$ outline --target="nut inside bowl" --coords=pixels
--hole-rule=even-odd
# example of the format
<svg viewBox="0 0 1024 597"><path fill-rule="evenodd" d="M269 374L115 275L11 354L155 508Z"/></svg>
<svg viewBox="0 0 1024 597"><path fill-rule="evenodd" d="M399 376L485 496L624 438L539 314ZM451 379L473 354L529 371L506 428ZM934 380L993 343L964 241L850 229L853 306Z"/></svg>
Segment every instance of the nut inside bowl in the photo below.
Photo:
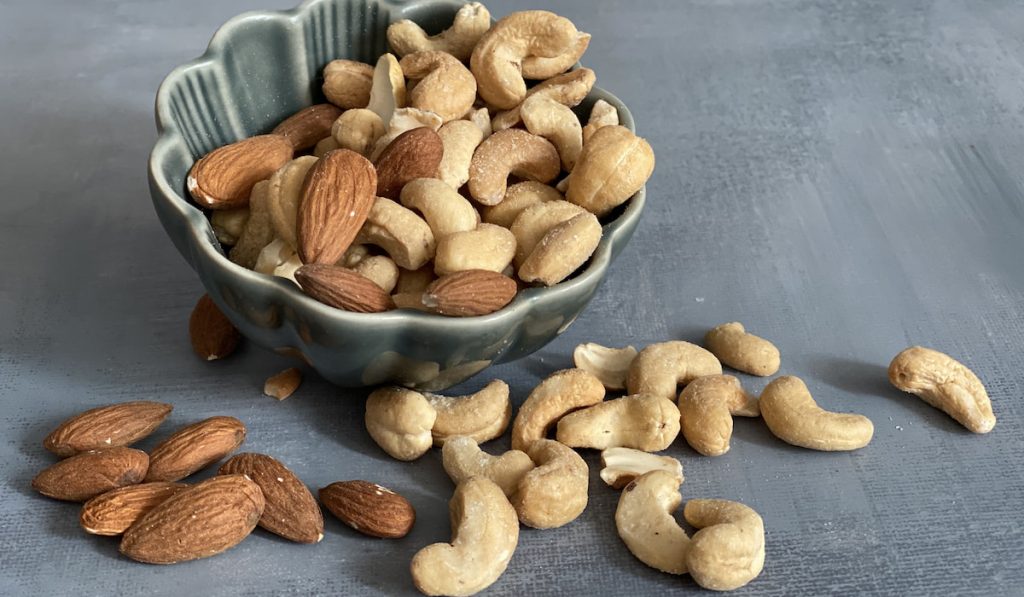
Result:
<svg viewBox="0 0 1024 597"><path fill-rule="evenodd" d="M632 237L644 205L645 189L602 219L603 237L591 258L571 278L551 287L525 289L507 307L486 316L456 318L405 310L366 314L338 310L313 300L288 280L250 271L228 260L204 212L188 198L184 181L194 161L217 147L271 130L280 121L304 107L324 101L318 81L322 67L333 59L346 58L372 63L387 50L385 32L390 22L411 17L433 33L449 24L460 4L442 1L394 2L367 0L311 0L288 12L251 12L233 18L216 32L205 54L177 68L165 78L156 96L156 117L159 136L149 161L150 191L157 214L175 246L199 276L209 295L250 341L277 352L301 357L330 382L350 388L390 382L428 390L440 390L465 380L490 365L523 357L547 344L571 324L592 298L612 261ZM629 110L611 94L596 87L576 110L583 120L599 98L616 107L622 126L635 130Z"/></svg>

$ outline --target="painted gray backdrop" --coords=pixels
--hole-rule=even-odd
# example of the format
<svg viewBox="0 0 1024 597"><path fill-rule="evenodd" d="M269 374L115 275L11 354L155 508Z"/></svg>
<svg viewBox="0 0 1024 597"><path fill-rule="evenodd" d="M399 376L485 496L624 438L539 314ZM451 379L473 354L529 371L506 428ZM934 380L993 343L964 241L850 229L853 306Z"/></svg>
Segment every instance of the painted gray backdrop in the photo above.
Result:
<svg viewBox="0 0 1024 597"><path fill-rule="evenodd" d="M596 69L600 84L625 100L659 156L643 223L589 309L563 337L530 358L491 370L459 389L473 390L495 375L509 381L519 402L544 375L570 364L571 349L581 341L642 345L668 339L697 340L712 325L737 319L780 346L784 373L802 376L823 407L866 413L877 425L874 443L855 453L825 454L793 448L771 437L759 420L738 420L731 453L715 459L697 457L680 438L669 452L685 462L684 498L718 496L743 501L762 513L767 527L767 561L763 575L738 594L994 595L1022 592L1024 485L1021 352L1024 334L1024 4L1016 0L861 0L603 1L563 0L549 4L595 36L584 62ZM261 395L263 380L289 363L251 346L224 363L202 363L189 350L185 322L201 287L160 229L148 197L144 167L154 135L151 108L156 85L172 67L201 53L217 25L245 9L282 8L282 0L140 2L0 0L0 435L0 594L411 594L408 560L422 545L449 538L446 505L451 489L436 452L412 464L389 460L362 430L362 393L340 391L311 376L291 399L280 403ZM184 565L154 568L118 557L116 540L86 536L77 526L78 508L32 494L29 480L53 459L39 445L44 434L65 417L99 404L143 398L171 402L176 411L147 447L177 426L219 413L238 416L250 427L245 449L278 456L314 488L342 479L374 479L409 496L420 516L412 534L399 542L363 538L332 519L319 546L295 546L260 531L223 556ZM649 570L630 555L614 532L615 493L597 480L598 458L591 453L591 504L581 519L557 531L525 530L509 569L489 595L701 593L694 582ZM937 410L888 386L884 367L899 350L918 342L961 357L987 383L999 421L991 435L974 437ZM547 3L492 0L495 15ZM759 391L766 381L742 377L748 389Z"/></svg>

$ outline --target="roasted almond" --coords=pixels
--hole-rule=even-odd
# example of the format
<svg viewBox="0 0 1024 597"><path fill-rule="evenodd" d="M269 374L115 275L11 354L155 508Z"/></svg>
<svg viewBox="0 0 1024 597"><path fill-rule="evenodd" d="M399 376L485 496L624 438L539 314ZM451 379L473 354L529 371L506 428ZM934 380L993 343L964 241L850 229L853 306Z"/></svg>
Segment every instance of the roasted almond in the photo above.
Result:
<svg viewBox="0 0 1024 597"><path fill-rule="evenodd" d="M422 302L429 309L439 314L453 316L477 316L492 313L502 308L514 299L517 292L517 285L514 280L499 273L487 270L464 270L443 276L430 284L424 292Z"/></svg>
<svg viewBox="0 0 1024 597"><path fill-rule="evenodd" d="M303 264L321 263L334 264L340 259L361 228L374 202L377 179L375 168L366 158L350 150L338 149L327 153L310 169L303 184L297 218L298 254Z"/></svg>
<svg viewBox="0 0 1024 597"><path fill-rule="evenodd" d="M297 368L293 367L285 370L267 379L264 386L264 394L279 400L283 400L289 397L294 393L301 383L302 377L301 371Z"/></svg>
<svg viewBox="0 0 1024 597"><path fill-rule="evenodd" d="M290 160L293 155L293 146L289 140L279 135L263 135L242 140L213 150L195 163L187 177L187 188L192 197L200 206L210 209L229 209L247 205L252 188L257 182L268 179L274 172Z"/></svg>
<svg viewBox="0 0 1024 597"><path fill-rule="evenodd" d="M257 484L262 491L266 504L258 526L289 540L301 543L317 543L323 538L323 517L319 506L309 490L294 473L279 461L267 455L252 453L242 453L231 458L220 467L219 474L243 474Z"/></svg>
<svg viewBox="0 0 1024 597"><path fill-rule="evenodd" d="M241 336L239 332L208 295L204 294L199 300L192 311L189 322L189 330L190 338L193 349L197 355L206 360L210 361L226 357L233 353L238 346Z"/></svg>
<svg viewBox="0 0 1024 597"><path fill-rule="evenodd" d="M432 178L436 176L444 151L442 139L435 131L428 127L420 127L405 132L398 136L384 149L376 160L377 180L376 195L397 200L405 184L417 178Z"/></svg>
<svg viewBox="0 0 1024 597"><path fill-rule="evenodd" d="M32 481L32 487L43 495L60 500L73 501L84 501L113 489L141 482L147 473L149 458L143 451L125 447L115 447L106 449L83 452L60 461L39 473Z"/></svg>
<svg viewBox="0 0 1024 597"><path fill-rule="evenodd" d="M273 129L272 134L280 135L289 141L295 151L299 151L311 148L324 138L330 137L333 123L342 113L341 109L331 104L317 104L301 110L283 121Z"/></svg>
<svg viewBox="0 0 1024 597"><path fill-rule="evenodd" d="M319 490L320 500L331 513L353 529L366 535L382 538L399 538L405 536L411 529L415 521L415 510L405 498L378 484L360 480L333 483Z"/></svg>
<svg viewBox="0 0 1024 597"><path fill-rule="evenodd" d="M225 475L211 478L174 495L152 509L125 532L120 545L121 554L141 562L156 564L169 564L212 556L235 546L251 533L263 513L265 502L259 486L243 475Z"/></svg>
<svg viewBox="0 0 1024 597"><path fill-rule="evenodd" d="M314 264L300 267L295 273L295 277L304 293L318 301L333 307L348 311L367 313L387 311L394 307L391 297L378 285L364 276L352 270L339 266Z"/></svg>
<svg viewBox="0 0 1024 597"><path fill-rule="evenodd" d="M64 421L46 437L43 443L45 449L61 457L65 457L89 450L131 445L151 434L163 421L174 408L168 404L149 401L134 401L95 408L79 414Z"/></svg>
<svg viewBox="0 0 1024 597"><path fill-rule="evenodd" d="M246 435L246 428L242 422L233 417L216 416L180 429L162 442L151 451L149 471L145 481L178 481L230 454L242 444Z"/></svg>
<svg viewBox="0 0 1024 597"><path fill-rule="evenodd" d="M85 502L80 513L80 524L85 531L91 534L110 536L115 536L123 533L140 518L156 506L172 496L186 489L188 485L182 483L153 482L123 487L103 493Z"/></svg>

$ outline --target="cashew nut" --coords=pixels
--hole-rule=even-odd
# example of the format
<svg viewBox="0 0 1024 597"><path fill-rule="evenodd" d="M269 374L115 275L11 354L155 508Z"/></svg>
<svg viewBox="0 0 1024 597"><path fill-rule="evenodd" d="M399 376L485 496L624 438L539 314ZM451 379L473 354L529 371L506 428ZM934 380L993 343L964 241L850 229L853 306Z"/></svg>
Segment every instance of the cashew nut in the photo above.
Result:
<svg viewBox="0 0 1024 597"><path fill-rule="evenodd" d="M556 57L548 58L537 56L529 56L523 59L522 66L522 73L524 78L538 80L548 79L566 71L579 61L591 42L591 34L580 32L577 36L576 42L571 49Z"/></svg>
<svg viewBox="0 0 1024 597"><path fill-rule="evenodd" d="M250 269L254 267L263 248L275 239L275 231L270 218L268 189L270 181L260 181L254 185L250 194L249 205L250 216L242 232L229 255L230 260L243 267Z"/></svg>
<svg viewBox="0 0 1024 597"><path fill-rule="evenodd" d="M357 237L356 242L376 245L384 250L398 266L407 269L417 269L423 266L435 255L435 241L429 225L414 212L389 199L377 197L362 228Z"/></svg>
<svg viewBox="0 0 1024 597"><path fill-rule="evenodd" d="M297 247L297 233L296 226L298 207L302 197L302 187L307 174L319 158L312 156L302 156L289 162L276 171L270 179L268 207L272 223L277 237L283 240L293 249Z"/></svg>
<svg viewBox="0 0 1024 597"><path fill-rule="evenodd" d="M485 107L469 111L465 117L465 119L471 122L479 128L483 135L484 140L485 139L490 136L493 132L488 109Z"/></svg>
<svg viewBox="0 0 1024 597"><path fill-rule="evenodd" d="M561 224L573 218L586 212L583 208L563 200L555 200L538 203L522 210L515 219L510 229L516 240L516 252L515 261L517 265L522 265L549 231Z"/></svg>
<svg viewBox="0 0 1024 597"><path fill-rule="evenodd" d="M369 156L372 161L376 161L383 151L398 137L410 130L422 127L428 127L436 132L442 124L441 117L433 113L413 108L402 108L394 111L391 120L386 127L386 133L377 139Z"/></svg>
<svg viewBox="0 0 1024 597"><path fill-rule="evenodd" d="M527 472L520 481L511 501L522 523L533 528L542 529L557 528L575 520L586 508L588 501L589 470L585 461L571 448L552 440L541 439L533 442L526 451L537 467Z"/></svg>
<svg viewBox="0 0 1024 597"><path fill-rule="evenodd" d="M556 439L565 445L576 448L590 448L602 450L613 447L626 447L651 452L664 451L674 440L680 432L680 412L674 403L653 395L632 395L603 402L566 415L558 421Z"/></svg>
<svg viewBox="0 0 1024 597"><path fill-rule="evenodd" d="M479 223L479 214L470 202L451 187L440 180L428 178L410 180L403 188L400 194L401 204L408 208L417 210L429 226L435 239L440 241L452 233L474 230Z"/></svg>
<svg viewBox="0 0 1024 597"><path fill-rule="evenodd" d="M733 416L757 417L760 413L757 399L744 391L738 379L730 375L710 375L695 379L687 385L680 395L678 404L682 423L682 432L686 440L693 449L706 456L718 456L728 452L733 428Z"/></svg>
<svg viewBox="0 0 1024 597"><path fill-rule="evenodd" d="M662 471L667 472L678 478L681 483L683 479L683 471L682 464L677 459L667 456L659 456L636 449L621 447L614 447L603 450L601 454L602 469L600 473L601 479L610 486L616 489L621 489L638 477L652 471Z"/></svg>
<svg viewBox="0 0 1024 597"><path fill-rule="evenodd" d="M384 135L385 129L383 122L378 114L368 109L359 109L347 110L332 124L332 136L340 148L348 149L366 157L368 157L376 142Z"/></svg>
<svg viewBox="0 0 1024 597"><path fill-rule="evenodd" d="M611 104L602 99L598 99L592 108L590 114L587 124L583 127L582 132L583 143L587 143L592 134L604 126L620 125L618 110Z"/></svg>
<svg viewBox="0 0 1024 597"><path fill-rule="evenodd" d="M387 293L392 292L397 282L399 275L399 269L393 260L386 256L380 255L372 255L359 260L351 269L356 272L369 279L379 286Z"/></svg>
<svg viewBox="0 0 1024 597"><path fill-rule="evenodd" d="M557 422L563 415L577 409L594 405L601 402L605 395L605 388L596 377L589 373L580 369L567 369L555 372L534 388L520 408L515 418L511 434L511 444L513 449L526 450L533 441L545 438L549 428Z"/></svg>
<svg viewBox="0 0 1024 597"><path fill-rule="evenodd" d="M388 127L395 110L406 107L406 88L404 74L398 60L394 55L388 53L380 56L374 68L372 83L368 102L365 107L374 112L380 117L383 124Z"/></svg>
<svg viewBox="0 0 1024 597"><path fill-rule="evenodd" d="M582 102L590 92L596 80L594 71L585 67L553 77L534 86L527 93L527 98L538 95L550 98L569 107L574 107ZM496 114L492 121L492 130L496 132L514 127L521 122L521 103L513 108Z"/></svg>
<svg viewBox="0 0 1024 597"><path fill-rule="evenodd" d="M969 368L947 355L938 351L918 346L914 346L899 353L892 361L888 370L889 381L898 389L918 396L930 405L943 411L969 430L975 433L987 433L995 427L996 420L989 397L982 382Z"/></svg>
<svg viewBox="0 0 1024 597"><path fill-rule="evenodd" d="M631 345L624 348L610 348L594 343L585 343L577 346L573 353L573 359L576 367L587 371L596 376L607 389L616 390L626 389L626 378L631 364L639 352Z"/></svg>
<svg viewBox="0 0 1024 597"><path fill-rule="evenodd" d="M218 240L223 245L229 246L237 243L245 228L250 216L250 206L246 206L232 209L214 211L210 217L211 225Z"/></svg>
<svg viewBox="0 0 1024 597"><path fill-rule="evenodd" d="M434 409L421 393L404 388L390 387L376 390L370 394L366 402L365 424L369 434L382 449L396 459L406 461L415 460L427 452L433 444L431 430L437 415Z"/></svg>
<svg viewBox="0 0 1024 597"><path fill-rule="evenodd" d="M843 451L854 450L867 446L873 435L873 423L867 417L858 414L838 413L827 411L818 406L803 381L796 376L781 376L769 383L762 392L759 402L762 417L773 434L784 441L793 445L820 451Z"/></svg>
<svg viewBox="0 0 1024 597"><path fill-rule="evenodd" d="M734 590L745 585L758 576L763 568L765 556L764 526L761 518L754 510L743 504L725 500L696 499L688 501L684 508L684 517L691 526L700 529L694 535L686 552L685 562L691 576L699 585L707 589L722 591Z"/></svg>
<svg viewBox="0 0 1024 597"><path fill-rule="evenodd" d="M655 164L654 153L647 141L635 135L625 127L614 125L600 128L591 137L581 152L569 181L566 198L570 201L585 208L600 217L626 201L642 188L654 170Z"/></svg>
<svg viewBox="0 0 1024 597"><path fill-rule="evenodd" d="M524 100L521 107L521 117L529 132L547 139L556 147L564 170L569 172L573 170L582 149L582 127L575 113L568 107L552 99L538 94Z"/></svg>
<svg viewBox="0 0 1024 597"><path fill-rule="evenodd" d="M495 133L482 142L474 153L470 166L469 190L474 199L484 205L494 205L500 203L504 197L509 175L514 175L522 178L546 183L554 179L562 169L556 148L547 140L519 129L510 129Z"/></svg>
<svg viewBox="0 0 1024 597"><path fill-rule="evenodd" d="M261 250L253 268L256 272L285 278L297 283L294 275L296 270L303 265L294 248L281 239L276 239Z"/></svg>
<svg viewBox="0 0 1024 597"><path fill-rule="evenodd" d="M547 286L551 286L564 280L583 265L596 249L604 232L595 214L585 212L557 225L548 231L521 265L518 274L521 280L528 282L539 282Z"/></svg>
<svg viewBox="0 0 1024 597"><path fill-rule="evenodd" d="M353 268L361 261L371 255L368 245L352 243L346 250L336 264L348 268Z"/></svg>
<svg viewBox="0 0 1024 597"><path fill-rule="evenodd" d="M548 185L534 181L524 181L508 186L502 201L496 205L483 207L482 216L485 222L510 228L519 214L526 209L539 203L552 201L563 200L563 195L552 187Z"/></svg>
<svg viewBox="0 0 1024 597"><path fill-rule="evenodd" d="M337 141L332 137L326 137L315 144L313 152L313 156L317 158L321 158L329 152L339 149L341 147Z"/></svg>
<svg viewBox="0 0 1024 597"><path fill-rule="evenodd" d="M526 453L518 450L511 450L499 456L493 456L483 451L475 440L469 437L456 436L448 439L442 447L442 462L445 470L454 483L458 484L472 477L481 476L491 480L498 485L507 496L513 496L522 478L536 466Z"/></svg>
<svg viewBox="0 0 1024 597"><path fill-rule="evenodd" d="M640 352L631 365L627 379L627 387L630 394L651 394L671 400L675 399L677 385L684 385L699 377L723 373L721 365L713 354L697 345L682 341L671 341L649 345Z"/></svg>
<svg viewBox="0 0 1024 597"><path fill-rule="evenodd" d="M452 530L452 543L435 543L420 550L411 560L411 572L416 588L426 595L467 596L472 595L492 585L505 571L518 543L519 526L515 511L499 487L485 477L475 477L458 484L449 505Z"/></svg>
<svg viewBox="0 0 1024 597"><path fill-rule="evenodd" d="M690 545L690 539L672 515L682 502L679 488L683 480L681 475L676 475L666 471L656 470L641 475L628 484L622 492L616 509L615 520L618 534L632 554L646 565L669 574L683 574L687 572L686 556Z"/></svg>
<svg viewBox="0 0 1024 597"><path fill-rule="evenodd" d="M441 238L437 245L435 260L435 273L439 276L472 269L478 269L501 272L511 263L516 251L516 240L511 231L501 227L489 224L480 224L473 230L456 232Z"/></svg>
<svg viewBox="0 0 1024 597"><path fill-rule="evenodd" d="M759 376L769 376L775 374L780 366L780 354L777 348L769 341L747 332L739 321L720 325L709 331L705 337L705 345L723 364L746 373Z"/></svg>
<svg viewBox="0 0 1024 597"><path fill-rule="evenodd" d="M511 420L511 404L508 385L500 380L494 380L478 392L469 395L451 397L427 393L425 397L437 414L432 430L434 446L443 446L448 439L455 436L466 436L477 442L485 442L501 436L507 428Z"/></svg>
<svg viewBox="0 0 1024 597"><path fill-rule="evenodd" d="M476 44L491 26L491 17L489 11L480 2L471 2L461 7L456 14L452 26L438 35L430 36L417 24L410 20L401 20L391 24L387 30L387 39L392 49L400 56L423 51L441 51L449 53L462 62L469 59Z"/></svg>
<svg viewBox="0 0 1024 597"><path fill-rule="evenodd" d="M472 108L476 97L477 84L473 74L457 59L450 54L440 51L425 51L405 55L399 63L406 77L419 81L409 93L409 104L415 108L436 113L446 122L461 118Z"/></svg>
<svg viewBox="0 0 1024 597"><path fill-rule="evenodd" d="M474 151L484 139L484 135L475 123L468 120L454 120L441 126L438 133L442 140L444 151L441 163L438 168L438 178L455 190L460 189L469 179L469 169Z"/></svg>
<svg viewBox="0 0 1024 597"><path fill-rule="evenodd" d="M343 109L365 108L369 102L374 78L374 67L368 64L356 61L339 59L332 61L326 65L323 71L324 81L322 88L325 96L333 104Z"/></svg>

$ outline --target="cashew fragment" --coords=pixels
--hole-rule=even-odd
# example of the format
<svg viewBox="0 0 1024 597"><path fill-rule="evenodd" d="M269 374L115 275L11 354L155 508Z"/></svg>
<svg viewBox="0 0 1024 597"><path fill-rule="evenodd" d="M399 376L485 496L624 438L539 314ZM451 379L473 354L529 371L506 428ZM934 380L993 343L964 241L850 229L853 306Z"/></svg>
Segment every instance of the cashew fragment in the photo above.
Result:
<svg viewBox="0 0 1024 597"><path fill-rule="evenodd" d="M372 255L359 260L351 269L372 281L388 293L392 292L397 282L399 275L399 271L398 267L393 260L386 256L380 255Z"/></svg>
<svg viewBox="0 0 1024 597"><path fill-rule="evenodd" d="M511 497L517 489L519 483L526 474L535 468L535 464L526 453L518 450L510 450L496 457L483 451L475 440L469 437L456 436L448 439L442 447L442 461L444 469L454 483L458 484L472 477L480 476L489 479L498 485L507 496Z"/></svg>
<svg viewBox="0 0 1024 597"><path fill-rule="evenodd" d="M272 223L277 236L294 249L297 247L297 234L296 223L299 204L302 199L302 187L307 174L319 158L312 156L302 156L289 162L276 171L270 179L268 206Z"/></svg>
<svg viewBox="0 0 1024 597"><path fill-rule="evenodd" d="M478 2L471 2L461 7L456 14L452 26L438 35L430 36L417 24L410 20L401 20L391 24L387 30L387 39L392 49L400 56L423 51L441 51L449 53L462 62L469 59L476 44L491 26L491 17L488 9Z"/></svg>
<svg viewBox="0 0 1024 597"><path fill-rule="evenodd" d="M468 120L454 120L443 125L438 131L443 143L444 151L441 163L438 168L438 178L455 190L460 189L469 179L469 170L474 151L484 139L484 134L475 123Z"/></svg>
<svg viewBox="0 0 1024 597"><path fill-rule="evenodd" d="M523 59L522 66L522 73L524 78L538 80L548 79L566 71L579 61L591 42L591 34L580 32L577 36L576 41L571 49L556 57L548 58L537 56L529 56Z"/></svg>
<svg viewBox="0 0 1024 597"><path fill-rule="evenodd" d="M720 325L709 331L705 337L705 346L725 365L746 373L759 376L769 376L775 374L780 366L780 354L777 348L769 341L747 332L739 321Z"/></svg>
<svg viewBox="0 0 1024 597"><path fill-rule="evenodd" d="M355 109L344 112L332 126L332 136L340 148L348 149L367 157L378 140L384 135L385 129L383 122L378 114L368 109Z"/></svg>
<svg viewBox="0 0 1024 597"><path fill-rule="evenodd" d="M671 474L683 482L683 471L682 464L677 459L667 456L659 456L646 452L630 448L618 447L604 449L601 454L602 469L600 473L601 479L610 486L616 489L621 489L638 477L652 471L663 471Z"/></svg>
<svg viewBox="0 0 1024 597"><path fill-rule="evenodd" d="M211 225L218 240L222 245L231 246L237 243L245 228L250 216L250 206L224 210L217 210L212 213L210 219Z"/></svg>
<svg viewBox="0 0 1024 597"><path fill-rule="evenodd" d="M356 242L376 245L384 250L399 267L413 270L423 266L433 257L436 247L434 237L428 224L414 212L389 199L377 197L362 228L357 237Z"/></svg>
<svg viewBox="0 0 1024 597"><path fill-rule="evenodd" d="M522 523L533 528L542 529L557 528L575 520L586 508L588 501L589 469L585 461L573 450L553 440L540 439L533 442L526 452L538 467L529 471L521 480L511 500Z"/></svg>
<svg viewBox="0 0 1024 597"><path fill-rule="evenodd" d="M508 186L503 199L499 204L492 206L485 206L482 210L482 217L485 222L510 228L519 214L526 209L539 203L553 201L564 200L563 195L551 186L535 181L524 181Z"/></svg>
<svg viewBox="0 0 1024 597"><path fill-rule="evenodd" d="M757 399L744 391L738 379L730 375L710 375L695 379L687 385L680 395L678 404L681 415L682 432L687 442L696 451L707 456L718 456L728 452L733 428L733 416L757 417L760 413Z"/></svg>
<svg viewBox="0 0 1024 597"><path fill-rule="evenodd" d="M294 248L281 239L276 239L262 249L253 268L255 272L286 278L297 284L294 273L303 265Z"/></svg>
<svg viewBox="0 0 1024 597"><path fill-rule="evenodd" d="M527 98L539 95L553 99L568 107L574 107L581 103L590 92L596 80L594 71L585 67L553 77L534 86L527 93ZM494 132L514 127L521 122L521 103L512 109L497 113L494 117L491 124Z"/></svg>
<svg viewBox="0 0 1024 597"><path fill-rule="evenodd" d="M617 109L611 104L602 99L597 100L592 108L587 124L582 128L582 136L584 145L597 130L606 126L619 125L620 121Z"/></svg>
<svg viewBox="0 0 1024 597"><path fill-rule="evenodd" d="M415 460L427 452L433 444L431 430L437 415L434 409L422 394L405 388L390 387L376 390L370 394L366 402L365 424L368 432L374 440L383 450L396 459L406 461Z"/></svg>
<svg viewBox="0 0 1024 597"><path fill-rule="evenodd" d="M470 111L464 118L478 127L482 133L484 139L490 136L493 132L488 109L484 107Z"/></svg>
<svg viewBox="0 0 1024 597"><path fill-rule="evenodd" d="M566 201L559 200L536 203L522 210L516 218L510 229L516 240L516 252L515 261L518 266L522 265L531 254L548 232L557 226L587 212L584 209Z"/></svg>
<svg viewBox="0 0 1024 597"><path fill-rule="evenodd" d="M475 477L458 484L449 505L452 530L452 543L436 543L419 550L411 561L411 572L416 588L426 595L466 596L472 595L492 585L505 571L518 544L519 526L515 511L499 487L485 477Z"/></svg>
<svg viewBox="0 0 1024 597"><path fill-rule="evenodd" d="M353 268L361 261L371 255L368 245L352 243L346 250L336 264L348 268Z"/></svg>
<svg viewBox="0 0 1024 597"><path fill-rule="evenodd" d="M516 249L516 239L510 231L502 227L489 224L480 224L473 230L456 232L441 238L437 245L435 260L435 273L440 276L464 270L478 269L501 272L512 262Z"/></svg>
<svg viewBox="0 0 1024 597"><path fill-rule="evenodd" d="M873 435L873 422L863 415L827 411L818 406L803 381L796 376L781 376L769 383L762 392L759 402L762 417L773 434L784 441L796 446L822 451L843 451L854 450L867 446Z"/></svg>
<svg viewBox="0 0 1024 597"><path fill-rule="evenodd" d="M474 394L451 397L428 393L424 395L437 414L432 430L434 446L443 446L449 438L456 436L466 436L477 442L485 442L501 436L510 424L512 411L508 385L500 380L495 380Z"/></svg>
<svg viewBox="0 0 1024 597"><path fill-rule="evenodd" d="M892 361L888 370L889 381L898 389L918 396L930 405L945 412L966 428L975 433L987 433L995 427L996 420L988 394L980 379L968 368L948 355L932 349L915 346L900 352Z"/></svg>
<svg viewBox="0 0 1024 597"><path fill-rule="evenodd" d="M684 508L684 517L690 525L701 530L695 533L686 552L686 565L692 578L703 588L720 591L728 591L742 587L758 576L763 568L765 556L764 522L754 510L743 504L727 500L695 499L688 501Z"/></svg>
<svg viewBox="0 0 1024 597"><path fill-rule="evenodd" d="M322 89L329 102L343 109L365 108L369 101L374 78L374 67L368 64L356 61L339 59L332 61L325 66L323 71L324 81Z"/></svg>
<svg viewBox="0 0 1024 597"><path fill-rule="evenodd" d="M558 421L556 439L563 444L575 448L590 448L602 450L613 447L625 447L654 452L666 449L678 435L680 430L680 414L674 403L652 395L632 395L603 402L566 415Z"/></svg>
<svg viewBox="0 0 1024 597"><path fill-rule="evenodd" d="M433 113L413 108L402 108L394 111L391 120L386 127L386 133L378 138L370 152L370 160L375 161L391 142L404 133L415 128L428 127L436 132L442 124L441 117Z"/></svg>
<svg viewBox="0 0 1024 597"><path fill-rule="evenodd" d="M519 129L510 129L495 133L482 142L474 153L470 166L469 190L474 199L484 205L494 205L500 203L504 197L509 176L514 175L522 178L546 183L554 179L562 169L556 148L547 140Z"/></svg>
<svg viewBox="0 0 1024 597"><path fill-rule="evenodd" d="M585 208L600 217L625 202L642 188L653 172L655 165L655 156L648 142L620 125L604 126L595 132L581 151L576 167L569 179L566 199Z"/></svg>
<svg viewBox="0 0 1024 597"><path fill-rule="evenodd" d="M365 107L374 112L379 116L385 127L389 126L395 110L406 107L406 88L404 74L398 60L394 55L388 53L380 56L374 68L372 83L368 103Z"/></svg>
<svg viewBox="0 0 1024 597"><path fill-rule="evenodd" d="M682 502L679 490L683 478L666 471L656 470L644 474L629 483L622 492L616 509L615 520L618 534L632 554L649 567L671 574L683 574L687 572L686 557L690 544L690 539L672 515Z"/></svg>
<svg viewBox="0 0 1024 597"><path fill-rule="evenodd" d="M461 62L450 54L439 51L425 51L409 54L403 57L400 64L405 76L410 79L419 81L410 92L409 103L412 107L438 114L445 123L460 118L472 108L476 97L477 85L473 75Z"/></svg>
<svg viewBox="0 0 1024 597"><path fill-rule="evenodd" d="M403 188L400 194L401 204L408 208L417 210L430 227L435 240L440 241L450 234L473 230L479 225L479 214L470 202L451 187L440 180L428 178L410 180Z"/></svg>
<svg viewBox="0 0 1024 597"><path fill-rule="evenodd" d="M683 341L670 341L650 345L642 349L631 365L627 379L627 387L630 394L651 394L671 400L675 399L677 385L684 385L699 377L722 374L721 364L714 355L700 346Z"/></svg>
<svg viewBox="0 0 1024 597"><path fill-rule="evenodd" d="M581 267L594 252L599 244L603 231L600 223L595 215L586 211L550 229L538 243L527 259L523 261L518 272L519 278L525 282L538 282L550 287L564 280Z"/></svg>
<svg viewBox="0 0 1024 597"><path fill-rule="evenodd" d="M564 415L574 410L599 403L604 399L605 391L604 387L596 377L589 373L580 369L567 369L553 373L535 388L520 407L514 421L511 436L511 448L525 451L533 441L546 438L547 430Z"/></svg>
<svg viewBox="0 0 1024 597"><path fill-rule="evenodd" d="M561 159L563 169L569 173L573 170L582 149L582 126L574 112L568 107L552 99L539 95L534 95L523 102L521 108L521 117L529 132L547 139L555 146Z"/></svg>
<svg viewBox="0 0 1024 597"><path fill-rule="evenodd" d="M254 267L263 248L275 239L275 232L270 217L268 202L269 181L260 181L254 185L250 195L249 206L250 216L236 243L229 253L229 257L231 261L250 270Z"/></svg>
<svg viewBox="0 0 1024 597"><path fill-rule="evenodd" d="M587 371L596 376L608 390L620 390L626 388L626 379L631 364L639 352L631 345L621 348L610 348L594 343L585 343L577 346L573 353L573 359L576 367Z"/></svg>

